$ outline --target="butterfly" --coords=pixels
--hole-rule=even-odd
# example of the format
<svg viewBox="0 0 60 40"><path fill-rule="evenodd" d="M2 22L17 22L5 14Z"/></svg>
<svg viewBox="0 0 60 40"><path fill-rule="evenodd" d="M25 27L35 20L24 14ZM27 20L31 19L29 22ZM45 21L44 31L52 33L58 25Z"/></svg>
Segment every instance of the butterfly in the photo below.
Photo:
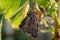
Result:
<svg viewBox="0 0 60 40"><path fill-rule="evenodd" d="M31 34L31 36L36 37L38 36L38 32L39 22L36 16L35 17L35 12L33 11L29 11L31 12L27 13L27 15L23 20L19 26L19 28L23 31Z"/></svg>

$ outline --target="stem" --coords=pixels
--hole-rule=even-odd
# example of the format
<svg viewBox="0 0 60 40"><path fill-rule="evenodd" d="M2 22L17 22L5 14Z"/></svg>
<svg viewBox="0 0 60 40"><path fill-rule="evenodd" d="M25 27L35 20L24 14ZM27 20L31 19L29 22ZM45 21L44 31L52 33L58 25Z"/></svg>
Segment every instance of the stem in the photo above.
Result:
<svg viewBox="0 0 60 40"><path fill-rule="evenodd" d="M29 0L29 5L30 5L28 13L29 12L32 10L33 10L34 6L34 4L32 0Z"/></svg>
<svg viewBox="0 0 60 40"><path fill-rule="evenodd" d="M55 32L54 30L55 34L55 40L59 40L60 39L59 36L59 32L58 28L59 30L58 25L56 21L56 17L55 19ZM60 9L56 10L58 11L57 14L60 20ZM58 8L60 8L59 6L58 4ZM58 1L58 2L59 2L60 1ZM57 0L56 0L56 1L57 1Z"/></svg>

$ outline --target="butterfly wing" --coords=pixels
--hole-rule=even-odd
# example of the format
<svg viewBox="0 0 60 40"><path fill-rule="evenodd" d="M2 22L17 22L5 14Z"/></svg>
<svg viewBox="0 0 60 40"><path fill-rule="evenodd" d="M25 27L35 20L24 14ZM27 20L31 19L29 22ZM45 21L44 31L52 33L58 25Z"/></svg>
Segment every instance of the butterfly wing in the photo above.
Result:
<svg viewBox="0 0 60 40"><path fill-rule="evenodd" d="M20 28L21 29L25 32L29 33L34 37L36 37L38 34L38 26L39 28L38 24L39 26L38 21L35 15L34 16L34 12L30 12L26 17L21 23L19 26Z"/></svg>

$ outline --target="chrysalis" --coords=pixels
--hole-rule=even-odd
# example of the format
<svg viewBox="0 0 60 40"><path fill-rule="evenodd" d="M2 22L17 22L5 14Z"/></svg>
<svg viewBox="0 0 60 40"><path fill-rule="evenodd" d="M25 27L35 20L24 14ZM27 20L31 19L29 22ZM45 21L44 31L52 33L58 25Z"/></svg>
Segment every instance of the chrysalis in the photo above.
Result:
<svg viewBox="0 0 60 40"><path fill-rule="evenodd" d="M38 20L34 14L36 13L34 11L30 11L25 18L21 23L19 26L21 30L23 30L25 32L30 33L33 37L37 37L38 35L38 29L39 25Z"/></svg>

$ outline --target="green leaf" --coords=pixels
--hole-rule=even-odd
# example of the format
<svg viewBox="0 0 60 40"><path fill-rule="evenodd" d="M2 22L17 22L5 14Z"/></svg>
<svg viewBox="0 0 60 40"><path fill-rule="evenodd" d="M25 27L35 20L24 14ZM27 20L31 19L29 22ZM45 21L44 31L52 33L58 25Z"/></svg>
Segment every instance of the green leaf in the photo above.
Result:
<svg viewBox="0 0 60 40"><path fill-rule="evenodd" d="M31 38L32 37L20 30L16 31L15 30L14 36L15 40L30 40Z"/></svg>
<svg viewBox="0 0 60 40"><path fill-rule="evenodd" d="M25 3L25 4L18 8L11 17L10 19L11 19L12 24L13 28L17 27L18 29L18 26L21 22L23 19L22 13L24 10L23 9L28 2L27 0ZM25 11L26 11L26 10L25 9Z"/></svg>
<svg viewBox="0 0 60 40"><path fill-rule="evenodd" d="M54 28L52 27L48 28L50 29L44 30L39 31L43 33L50 32L54 32Z"/></svg>
<svg viewBox="0 0 60 40"><path fill-rule="evenodd" d="M15 10L19 7L21 0L0 0L1 5L0 3L1 8L5 9L4 10L5 16L8 20L9 19Z"/></svg>
<svg viewBox="0 0 60 40"><path fill-rule="evenodd" d="M56 10L54 10L56 9L52 7L47 9L47 14L51 16L54 16Z"/></svg>
<svg viewBox="0 0 60 40"><path fill-rule="evenodd" d="M57 15L55 19L57 23L57 25L60 29L60 21Z"/></svg>
<svg viewBox="0 0 60 40"><path fill-rule="evenodd" d="M47 0L32 0L36 3L38 3L41 8L46 7L48 7L49 3Z"/></svg>
<svg viewBox="0 0 60 40"><path fill-rule="evenodd" d="M0 7L4 9L4 11L2 11L6 14L4 14L6 19L7 18L11 23L12 21L12 25L15 25L15 27L19 25L23 18L22 17L22 12L23 8L26 3L27 0L0 0Z"/></svg>
<svg viewBox="0 0 60 40"><path fill-rule="evenodd" d="M24 5L27 0L21 0L20 6Z"/></svg>
<svg viewBox="0 0 60 40"><path fill-rule="evenodd" d="M0 6L0 23L1 21L1 20L3 16L3 10Z"/></svg>
<svg viewBox="0 0 60 40"><path fill-rule="evenodd" d="M54 32L54 28L52 27L51 27L47 30L50 32Z"/></svg>

